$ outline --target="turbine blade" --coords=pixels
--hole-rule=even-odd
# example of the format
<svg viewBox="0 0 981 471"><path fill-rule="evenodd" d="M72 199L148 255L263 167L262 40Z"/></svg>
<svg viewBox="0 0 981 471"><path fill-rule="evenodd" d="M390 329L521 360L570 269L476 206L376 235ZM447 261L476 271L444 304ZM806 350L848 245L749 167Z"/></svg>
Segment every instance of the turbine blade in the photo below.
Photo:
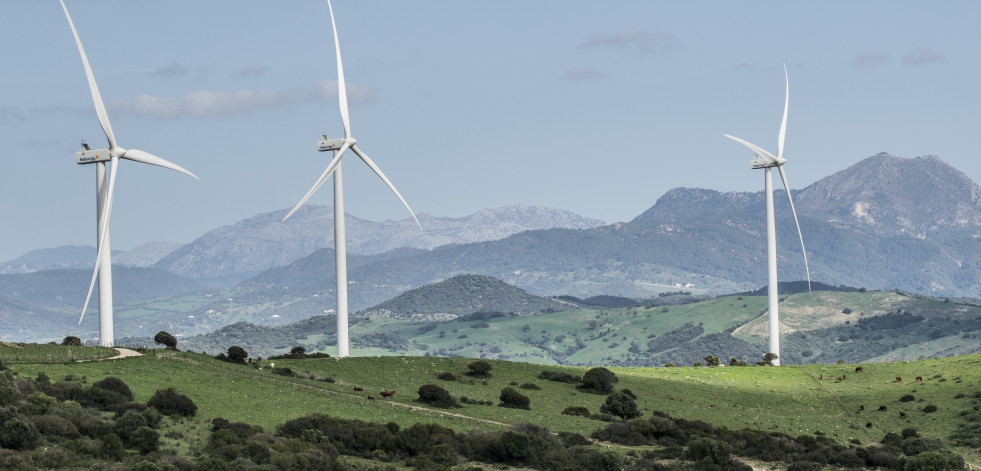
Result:
<svg viewBox="0 0 981 471"><path fill-rule="evenodd" d="M407 202L395 187L374 162L355 145L351 146L355 153L382 179L401 201L403 203L410 213L420 229L423 230L421 224Z"/></svg>
<svg viewBox="0 0 981 471"><path fill-rule="evenodd" d="M197 176L180 166L161 158L138 149L130 149L120 156L121 158L143 163L154 165L174 170L185 174L199 180Z"/></svg>
<svg viewBox="0 0 981 471"><path fill-rule="evenodd" d="M740 143L749 148L762 157L769 161L774 163L779 161L773 154L767 151L756 145L744 140L727 134L722 134L726 137Z"/></svg>
<svg viewBox="0 0 981 471"><path fill-rule="evenodd" d="M809 293L811 291L811 281L806 251L798 219L791 194L791 191L788 184L783 166L777 166L782 181L787 195L798 232L804 258L805 268L807 275Z"/></svg>
<svg viewBox="0 0 981 471"><path fill-rule="evenodd" d="M782 160L785 141L787 123L789 107L789 77L786 66L784 64L786 84L786 91L785 104L778 140L778 158Z"/></svg>
<svg viewBox="0 0 981 471"><path fill-rule="evenodd" d="M117 146L105 107L91 68L75 26L65 5L63 0L59 0L63 9L70 26L80 54L99 121L108 140L110 149L116 148Z"/></svg>
<svg viewBox="0 0 981 471"><path fill-rule="evenodd" d="M351 146L346 141L337 152L328 166L313 186L306 194L289 212L281 221L284 222L295 213L298 209L304 205L307 201L334 171L341 160L341 158L345 151Z"/></svg>
<svg viewBox="0 0 981 471"><path fill-rule="evenodd" d="M111 214L114 189L114 184L118 167L118 159L112 156L111 160L110 175L106 197L104 201L102 210L100 215L99 228L98 232L100 236L98 243L96 262L90 284L79 321L79 326L83 319L92 295L101 265L106 238L108 234L108 226Z"/></svg>
<svg viewBox="0 0 981 471"><path fill-rule="evenodd" d="M336 57L338 80L338 96L340 112L346 138L351 138L349 119L346 87L340 50L337 31L331 4L329 0L327 0L329 9L334 40Z"/></svg>

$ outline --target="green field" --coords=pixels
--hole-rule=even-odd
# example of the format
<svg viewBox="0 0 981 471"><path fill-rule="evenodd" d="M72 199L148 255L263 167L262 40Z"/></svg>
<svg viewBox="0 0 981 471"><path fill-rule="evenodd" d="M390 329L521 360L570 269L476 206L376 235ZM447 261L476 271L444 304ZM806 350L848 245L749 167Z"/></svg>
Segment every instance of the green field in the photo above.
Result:
<svg viewBox="0 0 981 471"><path fill-rule="evenodd" d="M274 375L266 360L263 368L225 363L202 354L169 352L110 361L67 362L55 353L64 346L4 346L0 350L0 358L13 372L33 378L43 371L55 381L69 375L83 378L88 384L111 375L123 379L134 392L136 401L145 401L158 389L174 386L200 407L194 422L202 426L215 417L255 424L270 430L287 420L319 411L336 417L409 426L418 422L436 423L460 431L479 429L499 430L518 423L533 423L553 430L589 434L604 426L606 422L560 414L567 406L583 406L595 414L606 397L579 391L573 385L537 379L543 369L581 375L589 368L550 366L524 362L492 361L492 377L485 381L464 375L471 359L391 356L287 360L275 360L275 368L291 368L298 377ZM981 354L948 358L862 365L861 373L851 364L762 367L610 368L620 377L616 388L632 390L645 417L658 410L685 419L696 419L732 429L748 428L797 435L823 434L841 442L874 444L888 432L896 433L911 426L925 436L942 440L972 463L981 464L978 453L950 440L962 412L978 405L981 388ZM439 409L419 404L417 390L425 383L438 384L455 396L496 403L503 387L533 383L542 389L517 389L531 399L531 411L470 404L454 409ZM441 371L457 375L455 382L435 379ZM380 391L397 390L394 397L382 400ZM926 405L937 405L936 413L923 412ZM35 351L34 360L24 356L22 351ZM91 349L91 356L103 355L102 349ZM903 395L913 395L912 401L900 402Z"/></svg>

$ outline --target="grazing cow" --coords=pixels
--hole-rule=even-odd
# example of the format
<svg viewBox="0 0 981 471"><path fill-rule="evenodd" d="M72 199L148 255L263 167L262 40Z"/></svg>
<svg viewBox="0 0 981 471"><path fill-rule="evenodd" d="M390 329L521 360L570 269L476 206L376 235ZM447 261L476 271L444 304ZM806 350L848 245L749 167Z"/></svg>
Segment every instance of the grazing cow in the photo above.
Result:
<svg viewBox="0 0 981 471"><path fill-rule="evenodd" d="M915 381L919 382L923 381L923 380L922 376L916 376L915 379Z"/></svg>
<svg viewBox="0 0 981 471"><path fill-rule="evenodd" d="M902 380L903 379L899 376L897 376L895 380L897 382L901 382Z"/></svg>
<svg viewBox="0 0 981 471"><path fill-rule="evenodd" d="M371 395L368 395L367 398L369 400L375 400L375 397Z"/></svg>
<svg viewBox="0 0 981 471"><path fill-rule="evenodd" d="M395 395L396 391L394 390L385 390L387 391L383 391L380 393L383 397L388 398L389 398Z"/></svg>
<svg viewBox="0 0 981 471"><path fill-rule="evenodd" d="M864 405L860 405L859 408L859 409L864 411L865 407Z"/></svg>
<svg viewBox="0 0 981 471"><path fill-rule="evenodd" d="M902 411L900 411L899 414L900 417L902 418L906 417L906 413Z"/></svg>
<svg viewBox="0 0 981 471"><path fill-rule="evenodd" d="M822 380L823 380L823 376L825 375L821 374L820 373L819 379Z"/></svg>
<svg viewBox="0 0 981 471"><path fill-rule="evenodd" d="M862 366L858 366L855 368L855 372L863 372L863 368Z"/></svg>
<svg viewBox="0 0 981 471"><path fill-rule="evenodd" d="M878 411L887 411L887 406L884 405L880 405L878 409Z"/></svg>
<svg viewBox="0 0 981 471"><path fill-rule="evenodd" d="M356 385L353 389L358 392L364 391L365 390L361 387L357 386Z"/></svg>
<svg viewBox="0 0 981 471"><path fill-rule="evenodd" d="M872 424L871 422L867 422L865 426L867 428L872 428Z"/></svg>

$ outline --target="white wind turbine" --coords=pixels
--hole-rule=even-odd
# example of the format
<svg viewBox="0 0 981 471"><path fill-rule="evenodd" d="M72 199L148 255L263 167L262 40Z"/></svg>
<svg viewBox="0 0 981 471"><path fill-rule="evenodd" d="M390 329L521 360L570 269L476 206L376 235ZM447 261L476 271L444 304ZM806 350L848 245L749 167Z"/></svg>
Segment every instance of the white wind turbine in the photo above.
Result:
<svg viewBox="0 0 981 471"><path fill-rule="evenodd" d="M181 172L197 179L198 177L178 165L138 149L124 149L117 145L102 98L77 31L63 0L59 0L63 9L73 34L83 65L99 122L106 135L109 145L107 149L90 149L87 144L82 144L83 150L76 153L75 159L78 164L96 164L97 189L97 234L98 246L94 272L79 321L81 325L97 279L99 280L99 290L100 344L104 346L114 345L113 324L111 269L111 255L108 226L112 207L115 180L118 172L118 159L125 159L163 167ZM107 172L109 177L106 183ZM108 168L106 162L110 163Z"/></svg>
<svg viewBox="0 0 981 471"><path fill-rule="evenodd" d="M799 235L807 275L809 292L811 285L808 263L803 239L790 190L783 167L786 162L783 155L789 106L789 78L785 65L786 93L784 112L778 137L778 152L776 156L760 147L742 139L726 134L724 136L745 145L756 153L756 157L751 163L751 169L765 169L766 229L767 261L768 273L769 348L769 352L777 355L773 365L780 365L779 328L778 305L779 301L775 225L773 195L772 168L777 167L787 195Z"/></svg>
<svg viewBox="0 0 981 471"><path fill-rule="evenodd" d="M330 140L325 134L317 144L317 151L333 151L333 158L323 173L313 186L283 219L285 221L307 202L307 201L332 173L334 177L334 216L337 316L338 357L349 357L346 251L343 198L341 171L341 158L349 148L392 190L408 210L419 227L422 227L409 205L392 183L369 157L356 146L357 140L351 137L346 88L336 26L330 0L327 0L334 39L338 79L338 98L341 117L344 129L344 138Z"/></svg>

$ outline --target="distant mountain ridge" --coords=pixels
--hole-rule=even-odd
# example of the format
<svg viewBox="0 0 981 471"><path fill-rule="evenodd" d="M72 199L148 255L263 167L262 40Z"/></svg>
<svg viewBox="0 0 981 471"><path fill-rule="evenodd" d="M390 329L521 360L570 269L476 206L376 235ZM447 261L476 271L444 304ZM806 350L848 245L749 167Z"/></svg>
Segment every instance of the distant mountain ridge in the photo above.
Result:
<svg viewBox="0 0 981 471"><path fill-rule="evenodd" d="M170 272L197 279L225 279L240 281L273 267L286 265L319 249L333 246L333 210L329 207L307 205L286 222L281 222L286 210L262 214L209 232L170 254L155 265ZM424 213L418 215L424 233L410 220L374 222L347 215L346 224L349 253L366 255L382 253L398 248L431 249L440 245L469 243L502 238L521 231L556 227L585 228L599 226L603 221L581 217L570 212L543 207L518 205L486 210L461 218L434 217Z"/></svg>

